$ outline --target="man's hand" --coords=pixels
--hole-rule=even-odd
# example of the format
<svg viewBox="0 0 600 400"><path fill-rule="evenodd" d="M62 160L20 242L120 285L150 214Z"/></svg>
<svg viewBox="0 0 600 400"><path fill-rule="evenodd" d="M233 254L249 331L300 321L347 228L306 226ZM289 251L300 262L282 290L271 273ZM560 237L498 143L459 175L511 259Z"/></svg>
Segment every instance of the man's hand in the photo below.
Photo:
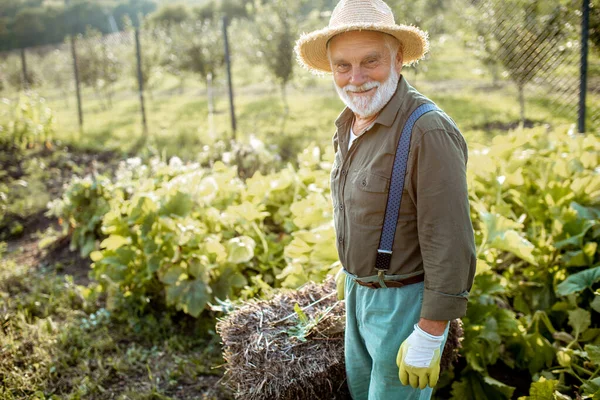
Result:
<svg viewBox="0 0 600 400"><path fill-rule="evenodd" d="M410 384L413 388L418 388L423 389L428 385L433 388L438 382L440 370L440 348L443 341L443 334L440 336L434 336L429 334L421 329L418 324L415 324L413 333L403 342L399 349L396 362L399 368L399 378L402 384L406 385Z"/></svg>
<svg viewBox="0 0 600 400"><path fill-rule="evenodd" d="M339 300L344 300L345 285L346 275L343 271L342 267L338 272L335 277L336 284L337 298Z"/></svg>

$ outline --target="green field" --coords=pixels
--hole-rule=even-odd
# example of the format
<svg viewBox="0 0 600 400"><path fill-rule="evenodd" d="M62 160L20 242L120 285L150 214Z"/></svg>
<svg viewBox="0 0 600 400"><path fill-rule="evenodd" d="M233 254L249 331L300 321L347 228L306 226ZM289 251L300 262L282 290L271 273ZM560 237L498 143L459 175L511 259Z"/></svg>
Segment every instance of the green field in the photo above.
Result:
<svg viewBox="0 0 600 400"><path fill-rule="evenodd" d="M206 85L195 76L188 74L181 89L179 79L167 75L145 95L148 130L147 137L142 130L140 104L133 75L126 70L123 78L114 85L111 107L106 106L107 101L90 88L82 88L84 128L79 131L75 90L62 91L47 85L35 89L54 112L56 123L55 139L83 149L109 149L131 154L143 147L151 146L155 151L192 160L203 145L232 137L228 97L225 78L219 75L215 81L215 113L209 117ZM237 139L247 141L252 134L268 144L282 145L282 153L289 158L314 139L321 143L329 142L333 132L333 121L343 107L334 90L329 76L316 77L297 67L287 90L289 113L285 115L279 87L273 80L267 70L256 64L249 66L243 58L233 57L233 77L237 123ZM443 35L437 40L433 40L429 58L414 67L405 67L403 73L408 81L433 100L454 119L467 137L491 137L515 127L519 121L519 107L516 87L507 77L501 77L494 83L490 73L458 37ZM533 85L526 89L526 116L529 125L549 123L554 125L576 123L576 106L568 96L553 102L551 89ZM14 102L19 96L10 90L3 95ZM590 105L599 100L595 94L590 93L588 101ZM587 120L592 121L594 111L589 110ZM114 50L124 53L127 49L122 46ZM591 130L597 129L588 122Z"/></svg>

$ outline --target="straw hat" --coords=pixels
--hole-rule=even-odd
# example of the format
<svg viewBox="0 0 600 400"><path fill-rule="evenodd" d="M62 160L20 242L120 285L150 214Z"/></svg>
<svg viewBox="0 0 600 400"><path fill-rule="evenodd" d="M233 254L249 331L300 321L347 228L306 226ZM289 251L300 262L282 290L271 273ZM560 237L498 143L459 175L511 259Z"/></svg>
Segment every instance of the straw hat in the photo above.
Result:
<svg viewBox="0 0 600 400"><path fill-rule="evenodd" d="M295 50L298 61L302 66L314 73L331 72L330 64L327 55L327 42L334 36L344 32L360 30L365 30L383 32L395 37L401 42L403 51L403 64L405 65L413 63L421 59L429 49L428 35L417 27L404 25L396 25L393 14L389 6L383 0L341 0L333 10L328 27L306 34L302 34L300 38L296 43Z"/></svg>

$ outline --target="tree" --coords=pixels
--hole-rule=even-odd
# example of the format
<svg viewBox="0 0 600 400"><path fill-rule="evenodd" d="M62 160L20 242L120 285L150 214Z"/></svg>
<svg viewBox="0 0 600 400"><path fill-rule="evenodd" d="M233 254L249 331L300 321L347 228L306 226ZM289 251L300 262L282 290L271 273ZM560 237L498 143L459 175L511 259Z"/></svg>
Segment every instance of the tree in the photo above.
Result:
<svg viewBox="0 0 600 400"><path fill-rule="evenodd" d="M479 8L476 12L478 21L475 25L479 44L480 54L485 64L489 66L499 64L505 68L510 78L517 85L521 121L525 122L525 86L542 71L548 71L554 65L551 61L559 57L562 50L559 44L564 38L561 22L561 16L565 11L563 6L556 2L545 2L538 0L508 0L501 2L490 0L482 0Z"/></svg>
<svg viewBox="0 0 600 400"><path fill-rule="evenodd" d="M169 4L160 8L149 16L149 25L157 27L162 27L170 30L174 26L180 25L184 22L189 21L192 17L190 9L185 4Z"/></svg>
<svg viewBox="0 0 600 400"><path fill-rule="evenodd" d="M299 8L303 3L299 1L291 3L283 0L274 0L264 4L259 0L255 0L251 8L250 16L252 20L251 28L253 35L253 44L255 57L259 58L279 83L286 116L289 111L286 92L286 88L293 75L293 69L295 64L293 48L298 35L298 29L295 21L297 17Z"/></svg>
<svg viewBox="0 0 600 400"><path fill-rule="evenodd" d="M86 32L85 39L80 35L79 36L77 51L77 63L81 82L85 85L94 89L98 98L106 97L107 103L103 104L104 109L112 107L112 88L118 79L121 68L121 64L103 38L100 32L92 28L88 28Z"/></svg>
<svg viewBox="0 0 600 400"><path fill-rule="evenodd" d="M129 0L125 3L116 2L111 0L97 1L86 0L68 1L16 0L2 0L0 7L0 50L10 50L26 46L27 47L61 43L68 34L83 34L88 26L105 33L113 32L108 18L113 15L121 28L123 16L128 15L135 20L138 14L146 15L157 7L152 0Z"/></svg>
<svg viewBox="0 0 600 400"><path fill-rule="evenodd" d="M177 44L182 46L180 55L181 61L180 67L184 70L197 74L200 78L206 82L208 75L216 76L225 63L224 54L224 46L223 39L220 27L220 21L216 19L206 19L182 24L180 27L182 35L186 39Z"/></svg>
<svg viewBox="0 0 600 400"><path fill-rule="evenodd" d="M139 31L141 52L141 77L144 90L148 92L152 99L152 91L159 83L164 75L161 63L164 57L166 51L164 41L166 34L162 28L148 29L143 25ZM135 45L129 46L128 57L129 60L137 60L134 62L130 63L130 72L137 90L138 84L137 51ZM134 34L134 25L127 15L124 19L124 29L132 38Z"/></svg>
<svg viewBox="0 0 600 400"><path fill-rule="evenodd" d="M592 1L590 11L590 40L592 44L596 51L600 53L600 2L596 1Z"/></svg>
<svg viewBox="0 0 600 400"><path fill-rule="evenodd" d="M156 3L148 0L129 0L128 2L117 5L112 13L117 23L119 30L123 30L127 28L127 21L130 21L133 26L139 27L141 23L139 19L139 15L143 16L151 13L156 10Z"/></svg>
<svg viewBox="0 0 600 400"><path fill-rule="evenodd" d="M37 38L44 35L47 28L45 15L43 9L39 8L35 9L31 8L25 8L18 13L15 17L12 24L12 30L19 48L24 48L33 46L38 42Z"/></svg>

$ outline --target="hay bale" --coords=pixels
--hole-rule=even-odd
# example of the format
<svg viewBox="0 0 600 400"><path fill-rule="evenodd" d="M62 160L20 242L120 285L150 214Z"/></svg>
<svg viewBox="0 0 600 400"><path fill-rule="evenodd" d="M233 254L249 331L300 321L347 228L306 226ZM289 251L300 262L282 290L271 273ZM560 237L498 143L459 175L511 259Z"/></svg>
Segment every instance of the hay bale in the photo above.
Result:
<svg viewBox="0 0 600 400"><path fill-rule="evenodd" d="M450 323L447 340L445 344L440 362L440 374L442 373L458 360L459 352L462 347L462 342L464 334L462 320L460 319L454 319Z"/></svg>
<svg viewBox="0 0 600 400"><path fill-rule="evenodd" d="M323 284L308 283L297 291L282 290L270 300L250 300L218 322L217 331L222 339L226 364L223 382L234 390L236 398L252 400L350 399L345 383L344 346L343 334L345 321L343 303L335 299L335 283L331 277ZM310 328L304 342L287 334L296 327ZM294 309L296 303L303 309L310 322L303 325ZM319 319L315 325L315 318Z"/></svg>
<svg viewBox="0 0 600 400"><path fill-rule="evenodd" d="M350 399L346 383L343 336L345 323L345 304L336 300L334 279L330 278L323 284L309 283L297 291L283 290L269 300L251 300L244 303L217 323L217 331L222 338L224 358L226 362L223 382L234 391L236 398L254 400ZM456 359L461 346L462 328L460 320L453 320L450 325L448 339L442 355L441 370L449 368ZM303 308L309 322L303 324L294 309L295 303ZM299 327L304 327L307 332L303 341L291 335Z"/></svg>

